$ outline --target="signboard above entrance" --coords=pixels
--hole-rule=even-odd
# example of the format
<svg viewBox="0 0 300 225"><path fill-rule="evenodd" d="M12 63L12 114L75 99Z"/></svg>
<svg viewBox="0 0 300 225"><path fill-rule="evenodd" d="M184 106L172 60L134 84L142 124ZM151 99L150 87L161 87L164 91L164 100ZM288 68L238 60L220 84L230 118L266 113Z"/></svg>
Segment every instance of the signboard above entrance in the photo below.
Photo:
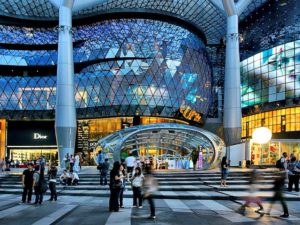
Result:
<svg viewBox="0 0 300 225"><path fill-rule="evenodd" d="M30 146L55 146L56 144L55 132L54 125L54 121L29 121L31 122L23 121L8 121L7 138L7 146L24 146L22 147Z"/></svg>

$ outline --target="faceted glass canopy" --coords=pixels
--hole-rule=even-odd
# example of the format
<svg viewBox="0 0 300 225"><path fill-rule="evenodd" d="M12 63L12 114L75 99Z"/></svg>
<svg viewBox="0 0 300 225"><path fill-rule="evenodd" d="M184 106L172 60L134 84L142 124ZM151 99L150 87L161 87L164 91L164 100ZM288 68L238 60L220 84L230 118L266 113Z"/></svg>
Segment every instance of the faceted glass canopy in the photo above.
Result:
<svg viewBox="0 0 300 225"><path fill-rule="evenodd" d="M205 34L208 43L219 43L221 38L224 37L226 25L226 16L220 11L208 0L164 0L166 1L158 0L108 0L102 3L96 4L86 9L74 13L74 18L78 18L93 15L106 14L112 12L148 12L171 16L184 20L194 25ZM50 20L57 19L58 15L58 10L51 4L49 0L0 0L0 15L23 18L35 19L42 20L40 19ZM264 4L268 0L252 0L252 1L244 12L240 17L241 20L255 10Z"/></svg>
<svg viewBox="0 0 300 225"><path fill-rule="evenodd" d="M86 109L84 116L99 116L97 117L132 115L145 115L169 117L183 117L189 120L201 122L201 115L206 115L211 102L211 69L207 58L207 54L203 43L197 36L185 29L168 23L151 20L139 19L120 19L105 21L78 27L74 31L74 63L80 68L75 75L75 91L76 108L81 109ZM0 110L53 110L55 106L56 90L56 76L21 76L8 77L4 73L0 80ZM0 64L4 65L25 66L55 66L57 59L57 50L18 50L1 48L0 53ZM17 29L11 32L17 34L20 42L35 44L34 39L39 44L47 44L46 34L55 36L48 30L38 30L31 33L36 39L29 38L23 30ZM6 44L13 41L13 39L5 38L0 41ZM55 38L50 38L48 44L56 44Z"/></svg>

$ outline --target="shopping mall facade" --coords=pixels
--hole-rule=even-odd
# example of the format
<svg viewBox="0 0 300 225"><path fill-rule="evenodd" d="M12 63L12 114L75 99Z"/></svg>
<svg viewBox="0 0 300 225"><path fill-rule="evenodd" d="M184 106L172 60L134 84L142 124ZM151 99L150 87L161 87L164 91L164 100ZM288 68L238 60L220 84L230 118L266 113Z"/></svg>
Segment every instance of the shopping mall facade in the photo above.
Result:
<svg viewBox="0 0 300 225"><path fill-rule="evenodd" d="M157 155L174 158L180 155L187 158L192 150L201 147L206 161L212 163L224 154L223 142L213 135L219 135L227 144L229 155L238 154L237 160L251 160L254 165L266 165L275 164L276 159L284 152L292 153L300 157L299 126L300 112L299 102L300 88L300 22L297 10L300 2L293 0L282 4L276 1L253 1L239 17L240 67L241 86L240 101L240 110L242 114L240 134L242 144L230 141L227 137L229 116L223 124L223 113L232 101L224 99L225 92L226 24L226 17L220 11L214 1L203 1L198 7L207 12L193 11L197 3L192 0L186 3L185 10L190 9L189 13L178 11L176 4L165 5L160 10L158 5L145 2L139 6L128 5L125 1L118 1L120 5L105 2L81 11L73 13L73 22L71 30L73 47L74 94L76 113L75 152L82 153L91 159L98 149L110 152L105 146L113 146L103 142L116 134L124 136L126 127L132 130L135 127L152 131L146 135L136 131L133 145L125 141L128 145L120 150L120 155L125 157L129 151L135 151L141 155ZM58 146L55 122L59 88L57 74L60 54L58 50L61 28L58 24L59 10L49 2L45 0L46 9L41 11L26 1L21 1L18 9L0 8L0 68L0 158L6 157L19 161L36 159L42 154L51 159L58 160ZM273 137L269 143L260 146L250 140L254 129L263 125L271 129ZM238 147L240 154L230 150L230 145ZM276 19L264 22L267 14ZM161 127L161 123L178 125ZM146 128L151 124L158 124L158 127ZM23 12L20 7L23 3L27 11ZM17 6L16 1L9 1L11 5ZM143 10L135 11L133 7L139 7ZM188 132L186 125L192 126ZM209 130L212 134L205 135Z"/></svg>

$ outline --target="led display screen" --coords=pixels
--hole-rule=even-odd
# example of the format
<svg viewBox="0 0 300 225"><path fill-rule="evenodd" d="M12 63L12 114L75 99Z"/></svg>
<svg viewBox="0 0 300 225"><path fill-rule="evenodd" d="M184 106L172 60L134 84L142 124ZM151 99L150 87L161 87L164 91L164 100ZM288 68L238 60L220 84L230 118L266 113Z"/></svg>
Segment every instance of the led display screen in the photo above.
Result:
<svg viewBox="0 0 300 225"><path fill-rule="evenodd" d="M246 59L241 62L241 97L242 107L246 107L264 103L276 102L278 101L300 97L300 39L292 42L286 43L264 51Z"/></svg>

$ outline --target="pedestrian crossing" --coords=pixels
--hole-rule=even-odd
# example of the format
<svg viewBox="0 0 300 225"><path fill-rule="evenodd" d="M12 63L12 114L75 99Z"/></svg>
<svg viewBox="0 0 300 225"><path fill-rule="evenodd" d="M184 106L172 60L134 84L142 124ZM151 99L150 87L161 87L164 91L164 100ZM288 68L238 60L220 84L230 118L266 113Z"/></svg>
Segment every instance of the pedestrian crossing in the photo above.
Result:
<svg viewBox="0 0 300 225"><path fill-rule="evenodd" d="M76 221L76 217L81 218L84 216L90 216L87 211L80 208L84 205L89 206L94 210L89 212L101 222L96 224L115 225L124 225L139 224L139 221L144 220L149 214L149 207L146 200L142 209L132 208L132 198L124 198L124 204L125 208L121 208L119 212L112 213L108 211L108 198L80 197L63 196L56 202L50 202L46 201L40 206L36 206L28 204L18 204L21 199L20 196L8 195L0 195L0 208L3 208L9 202L15 201L14 205L7 206L7 208L0 211L0 217L1 221L5 221L5 225L16 224L15 220L10 223L11 218L20 217L34 217L35 221L30 224L36 225L41 224L45 225L49 224L71 224L66 220L70 215L75 217L72 221ZM292 224L300 224L300 218L296 215L292 215L288 218L276 218L282 213L280 205L275 205L271 212L271 216L265 216L259 219L250 217L239 214L237 210L241 205L242 202L234 202L226 200L219 201L217 200L199 200L163 199L155 199L157 220L155 221L159 224L165 224L165 219L174 218L175 221L168 221L172 224L177 224L176 218L178 214L182 215L186 215L186 219L199 218L200 216L203 220L203 215L208 215L214 218L218 218L228 222L224 224L241 224L250 222L254 222L257 224L284 220ZM300 206L294 204L290 210L292 212L300 212ZM263 203L266 210L269 206L268 203ZM37 208L41 212L39 217L36 210Z"/></svg>

